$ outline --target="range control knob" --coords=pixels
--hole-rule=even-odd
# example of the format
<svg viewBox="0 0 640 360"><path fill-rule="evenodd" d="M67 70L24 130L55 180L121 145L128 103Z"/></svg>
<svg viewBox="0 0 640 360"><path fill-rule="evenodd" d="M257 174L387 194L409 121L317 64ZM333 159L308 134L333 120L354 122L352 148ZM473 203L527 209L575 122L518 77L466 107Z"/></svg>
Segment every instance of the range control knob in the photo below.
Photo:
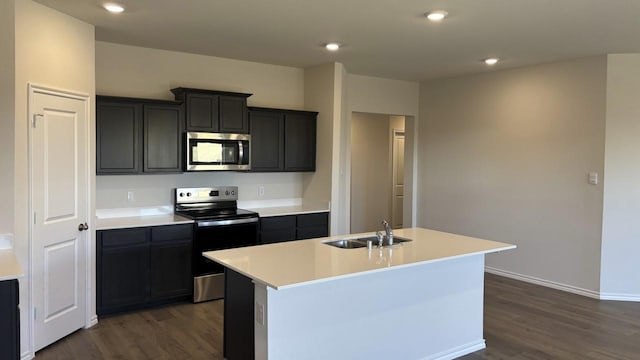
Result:
<svg viewBox="0 0 640 360"><path fill-rule="evenodd" d="M179 197L184 197L184 193L179 193Z"/></svg>
<svg viewBox="0 0 640 360"><path fill-rule="evenodd" d="M225 190L225 195L229 196L228 195L230 194L228 190L226 192Z"/></svg>
<svg viewBox="0 0 640 360"><path fill-rule="evenodd" d="M187 197L190 197L192 195L189 191L187 194Z"/></svg>
<svg viewBox="0 0 640 360"><path fill-rule="evenodd" d="M235 195L235 190L232 190L231 193L231 195Z"/></svg>

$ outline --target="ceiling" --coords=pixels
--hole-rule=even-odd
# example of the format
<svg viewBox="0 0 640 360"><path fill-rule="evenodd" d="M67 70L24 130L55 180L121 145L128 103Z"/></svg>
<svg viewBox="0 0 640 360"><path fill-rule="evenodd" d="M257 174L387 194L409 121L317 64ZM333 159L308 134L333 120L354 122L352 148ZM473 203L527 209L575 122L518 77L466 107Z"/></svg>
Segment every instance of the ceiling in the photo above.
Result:
<svg viewBox="0 0 640 360"><path fill-rule="evenodd" d="M334 61L343 63L349 73L414 81L501 69L609 53L640 53L640 0L347 0L127 0L115 1L127 7L124 13L116 15L104 11L101 0L35 0L38 2L96 26L96 40L303 68ZM449 12L448 18L439 23L428 22L424 17L425 12L437 9ZM492 55L504 60L490 69L479 61ZM335 41L345 45L337 52L328 52L322 45Z"/></svg>

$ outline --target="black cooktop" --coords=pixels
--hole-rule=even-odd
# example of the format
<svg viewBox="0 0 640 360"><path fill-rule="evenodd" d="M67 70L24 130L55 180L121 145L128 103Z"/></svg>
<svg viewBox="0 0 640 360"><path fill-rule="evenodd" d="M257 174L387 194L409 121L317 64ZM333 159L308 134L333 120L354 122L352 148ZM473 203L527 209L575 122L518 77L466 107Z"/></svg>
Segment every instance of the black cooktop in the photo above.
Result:
<svg viewBox="0 0 640 360"><path fill-rule="evenodd" d="M199 220L211 220L234 219L250 218L259 216L258 213L242 209L216 209L207 208L203 209L198 209L176 210L175 211L176 214L190 219Z"/></svg>

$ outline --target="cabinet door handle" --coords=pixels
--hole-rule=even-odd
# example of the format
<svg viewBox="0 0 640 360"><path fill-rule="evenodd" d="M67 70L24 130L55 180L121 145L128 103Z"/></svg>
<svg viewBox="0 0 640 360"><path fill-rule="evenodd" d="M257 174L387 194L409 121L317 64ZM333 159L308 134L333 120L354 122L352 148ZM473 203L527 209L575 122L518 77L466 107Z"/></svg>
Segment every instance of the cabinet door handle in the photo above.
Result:
<svg viewBox="0 0 640 360"><path fill-rule="evenodd" d="M89 229L89 227L87 223L86 222L84 223L79 224L78 229L80 231L84 231Z"/></svg>

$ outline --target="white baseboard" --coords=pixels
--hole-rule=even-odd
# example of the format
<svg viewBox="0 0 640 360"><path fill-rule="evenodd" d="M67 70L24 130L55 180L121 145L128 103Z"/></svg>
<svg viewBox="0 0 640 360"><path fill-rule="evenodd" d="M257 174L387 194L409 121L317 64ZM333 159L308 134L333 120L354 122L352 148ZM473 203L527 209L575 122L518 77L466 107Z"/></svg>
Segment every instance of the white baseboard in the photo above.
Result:
<svg viewBox="0 0 640 360"><path fill-rule="evenodd" d="M429 356L422 360L448 360L455 359L462 356L469 354L476 351L481 350L486 348L485 340L483 339L479 341L467 344L444 351L440 353Z"/></svg>
<svg viewBox="0 0 640 360"><path fill-rule="evenodd" d="M29 360L34 358L35 356L34 354L29 351L26 351L21 354L20 360Z"/></svg>
<svg viewBox="0 0 640 360"><path fill-rule="evenodd" d="M627 301L634 302L640 302L640 295L636 294L627 294L611 293L607 293L601 292L600 295L600 299L603 300Z"/></svg>
<svg viewBox="0 0 640 360"><path fill-rule="evenodd" d="M98 319L97 315L93 315L89 320L88 324L85 326L85 330L86 329L90 328L98 324Z"/></svg>
<svg viewBox="0 0 640 360"><path fill-rule="evenodd" d="M495 268L489 266L485 266L485 271L489 273L514 279L559 290L601 300L601 294L597 291L590 290L577 287L556 282L516 273Z"/></svg>

